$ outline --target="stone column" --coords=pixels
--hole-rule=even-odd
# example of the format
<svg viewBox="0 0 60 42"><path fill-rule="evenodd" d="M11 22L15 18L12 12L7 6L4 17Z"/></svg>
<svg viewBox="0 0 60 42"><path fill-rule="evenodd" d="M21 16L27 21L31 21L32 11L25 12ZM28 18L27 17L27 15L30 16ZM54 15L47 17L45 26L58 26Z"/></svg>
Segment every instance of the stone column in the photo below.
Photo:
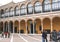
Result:
<svg viewBox="0 0 60 42"><path fill-rule="evenodd" d="M5 25L3 21L3 32L5 31L4 28L5 30Z"/></svg>
<svg viewBox="0 0 60 42"><path fill-rule="evenodd" d="M8 26L7 22L5 26L6 26L5 30L6 28L6 31L8 31L7 28L8 29L7 25Z"/></svg>
<svg viewBox="0 0 60 42"><path fill-rule="evenodd" d="M13 23L13 34L14 32L14 21Z"/></svg>
<svg viewBox="0 0 60 42"><path fill-rule="evenodd" d="M8 33L9 31L9 21L8 23Z"/></svg>
<svg viewBox="0 0 60 42"><path fill-rule="evenodd" d="M34 20L33 23L33 34L35 34L34 25Z"/></svg>
<svg viewBox="0 0 60 42"><path fill-rule="evenodd" d="M42 33L43 31L43 20L41 20L42 31L41 29Z"/></svg>
<svg viewBox="0 0 60 42"><path fill-rule="evenodd" d="M20 33L20 20L19 22L19 35Z"/></svg>
<svg viewBox="0 0 60 42"><path fill-rule="evenodd" d="M26 22L26 26L25 24L26 28L26 35L28 33L27 30L28 29L27 26L27 20Z"/></svg>
<svg viewBox="0 0 60 42"><path fill-rule="evenodd" d="M53 31L52 24L52 18L51 21L51 33Z"/></svg>

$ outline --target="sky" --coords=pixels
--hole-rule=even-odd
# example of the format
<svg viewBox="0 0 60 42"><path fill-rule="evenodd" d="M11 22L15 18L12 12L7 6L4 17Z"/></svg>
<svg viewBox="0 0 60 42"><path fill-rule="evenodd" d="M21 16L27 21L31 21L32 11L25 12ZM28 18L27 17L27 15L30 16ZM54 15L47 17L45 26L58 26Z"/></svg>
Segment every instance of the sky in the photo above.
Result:
<svg viewBox="0 0 60 42"><path fill-rule="evenodd" d="M18 2L26 1L24 0L0 0L0 6L7 4L13 1L13 2L17 3Z"/></svg>

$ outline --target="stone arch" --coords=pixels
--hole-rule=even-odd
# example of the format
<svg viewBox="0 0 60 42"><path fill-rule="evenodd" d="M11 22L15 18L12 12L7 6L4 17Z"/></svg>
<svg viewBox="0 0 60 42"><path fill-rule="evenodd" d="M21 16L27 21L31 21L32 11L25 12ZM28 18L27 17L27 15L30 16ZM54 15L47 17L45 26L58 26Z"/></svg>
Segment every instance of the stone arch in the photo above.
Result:
<svg viewBox="0 0 60 42"><path fill-rule="evenodd" d="M28 2L27 5L29 4L33 4L30 2Z"/></svg>
<svg viewBox="0 0 60 42"><path fill-rule="evenodd" d="M9 17L12 17L14 15L13 11L14 13L13 9L14 11L13 7L10 7L9 10L9 14L10 12Z"/></svg>
<svg viewBox="0 0 60 42"><path fill-rule="evenodd" d="M20 9L20 15L25 15L27 11L26 9L26 5L25 4L21 4ZM22 13L22 11L23 11L23 12Z"/></svg>
<svg viewBox="0 0 60 42"><path fill-rule="evenodd" d="M4 9L1 9L1 14L4 14Z"/></svg>
<svg viewBox="0 0 60 42"><path fill-rule="evenodd" d="M42 3L42 0L40 1L41 0L36 0L36 2L35 0L33 4L36 4L34 3L38 2Z"/></svg>
<svg viewBox="0 0 60 42"><path fill-rule="evenodd" d="M14 8L12 6L11 8L10 6L9 11Z"/></svg>
<svg viewBox="0 0 60 42"><path fill-rule="evenodd" d="M5 12L8 11L8 7L7 9L6 7Z"/></svg>
<svg viewBox="0 0 60 42"><path fill-rule="evenodd" d="M17 6L16 5L14 9L15 15L15 16L19 16L19 12L20 13L18 5Z"/></svg>
<svg viewBox="0 0 60 42"><path fill-rule="evenodd" d="M9 21L9 32L13 33L13 21Z"/></svg>
<svg viewBox="0 0 60 42"><path fill-rule="evenodd" d="M25 35L27 30L26 29L26 24L25 20L21 20L20 23L20 33L23 34L24 33Z"/></svg>
<svg viewBox="0 0 60 42"><path fill-rule="evenodd" d="M0 14L1 14L1 18L5 18L4 17L5 10L3 9L1 9Z"/></svg>
<svg viewBox="0 0 60 42"><path fill-rule="evenodd" d="M30 1L27 5L27 14L33 14L33 5Z"/></svg>
<svg viewBox="0 0 60 42"><path fill-rule="evenodd" d="M40 1L36 1L34 4L34 12L37 13L41 13L42 9L42 5Z"/></svg>
<svg viewBox="0 0 60 42"><path fill-rule="evenodd" d="M3 30L3 22L0 22L0 31L2 34Z"/></svg>
<svg viewBox="0 0 60 42"><path fill-rule="evenodd" d="M50 0L44 0L42 4L43 4L43 12L50 12L51 10L51 4ZM46 8L47 7L49 8Z"/></svg>
<svg viewBox="0 0 60 42"><path fill-rule="evenodd" d="M14 32L17 33L19 32L19 21L17 20L15 20L14 25Z"/></svg>
<svg viewBox="0 0 60 42"><path fill-rule="evenodd" d="M43 21L43 30L46 30L49 34L51 31L51 20L48 18L44 18Z"/></svg>
<svg viewBox="0 0 60 42"><path fill-rule="evenodd" d="M60 17L54 17L52 20L53 25L52 23L53 27L53 30L59 31L60 29Z"/></svg>
<svg viewBox="0 0 60 42"><path fill-rule="evenodd" d="M35 32L35 33L40 34L42 30L41 21L42 20L38 18L37 17L34 21L35 26L34 27L36 31Z"/></svg>
<svg viewBox="0 0 60 42"><path fill-rule="evenodd" d="M27 30L28 34L33 34L33 30L34 32L33 27L33 20L32 19L28 19L27 22Z"/></svg>
<svg viewBox="0 0 60 42"><path fill-rule="evenodd" d="M34 4L37 2L38 2L42 3L39 1L35 1Z"/></svg>
<svg viewBox="0 0 60 42"><path fill-rule="evenodd" d="M4 27L4 32L8 32L8 23L9 22L5 21L4 25L5 29Z"/></svg>

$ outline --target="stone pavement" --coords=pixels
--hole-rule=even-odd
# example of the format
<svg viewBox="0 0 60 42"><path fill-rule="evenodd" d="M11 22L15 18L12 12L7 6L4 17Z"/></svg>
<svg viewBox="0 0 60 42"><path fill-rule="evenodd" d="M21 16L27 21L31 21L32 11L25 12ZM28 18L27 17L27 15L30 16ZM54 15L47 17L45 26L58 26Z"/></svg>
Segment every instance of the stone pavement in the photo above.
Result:
<svg viewBox="0 0 60 42"><path fill-rule="evenodd" d="M13 34L13 36L12 34L10 38L1 38L0 36L0 42L42 42L42 38L41 35L23 35L17 34ZM49 39L49 34L48 37L48 42L50 42ZM51 40L51 42L52 42L52 41Z"/></svg>
<svg viewBox="0 0 60 42"><path fill-rule="evenodd" d="M0 41L1 42L10 42L10 38L5 38L1 40Z"/></svg>
<svg viewBox="0 0 60 42"><path fill-rule="evenodd" d="M19 34L14 34L13 37L13 42L21 42L19 41L24 42L26 42L17 35Z"/></svg>

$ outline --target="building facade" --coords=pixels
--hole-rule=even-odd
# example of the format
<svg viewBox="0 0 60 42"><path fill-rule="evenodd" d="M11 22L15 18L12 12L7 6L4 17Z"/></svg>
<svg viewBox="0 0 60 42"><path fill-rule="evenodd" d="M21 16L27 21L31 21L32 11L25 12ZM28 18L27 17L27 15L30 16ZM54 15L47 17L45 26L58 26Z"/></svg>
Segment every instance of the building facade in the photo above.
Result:
<svg viewBox="0 0 60 42"><path fill-rule="evenodd" d="M0 31L5 32L17 33L24 34L42 34L40 33L44 30L48 31L48 33L52 32L54 30L59 31L60 29L60 0L27 0L25 1L16 3L12 2L9 3L5 5L1 6L0 7Z"/></svg>

